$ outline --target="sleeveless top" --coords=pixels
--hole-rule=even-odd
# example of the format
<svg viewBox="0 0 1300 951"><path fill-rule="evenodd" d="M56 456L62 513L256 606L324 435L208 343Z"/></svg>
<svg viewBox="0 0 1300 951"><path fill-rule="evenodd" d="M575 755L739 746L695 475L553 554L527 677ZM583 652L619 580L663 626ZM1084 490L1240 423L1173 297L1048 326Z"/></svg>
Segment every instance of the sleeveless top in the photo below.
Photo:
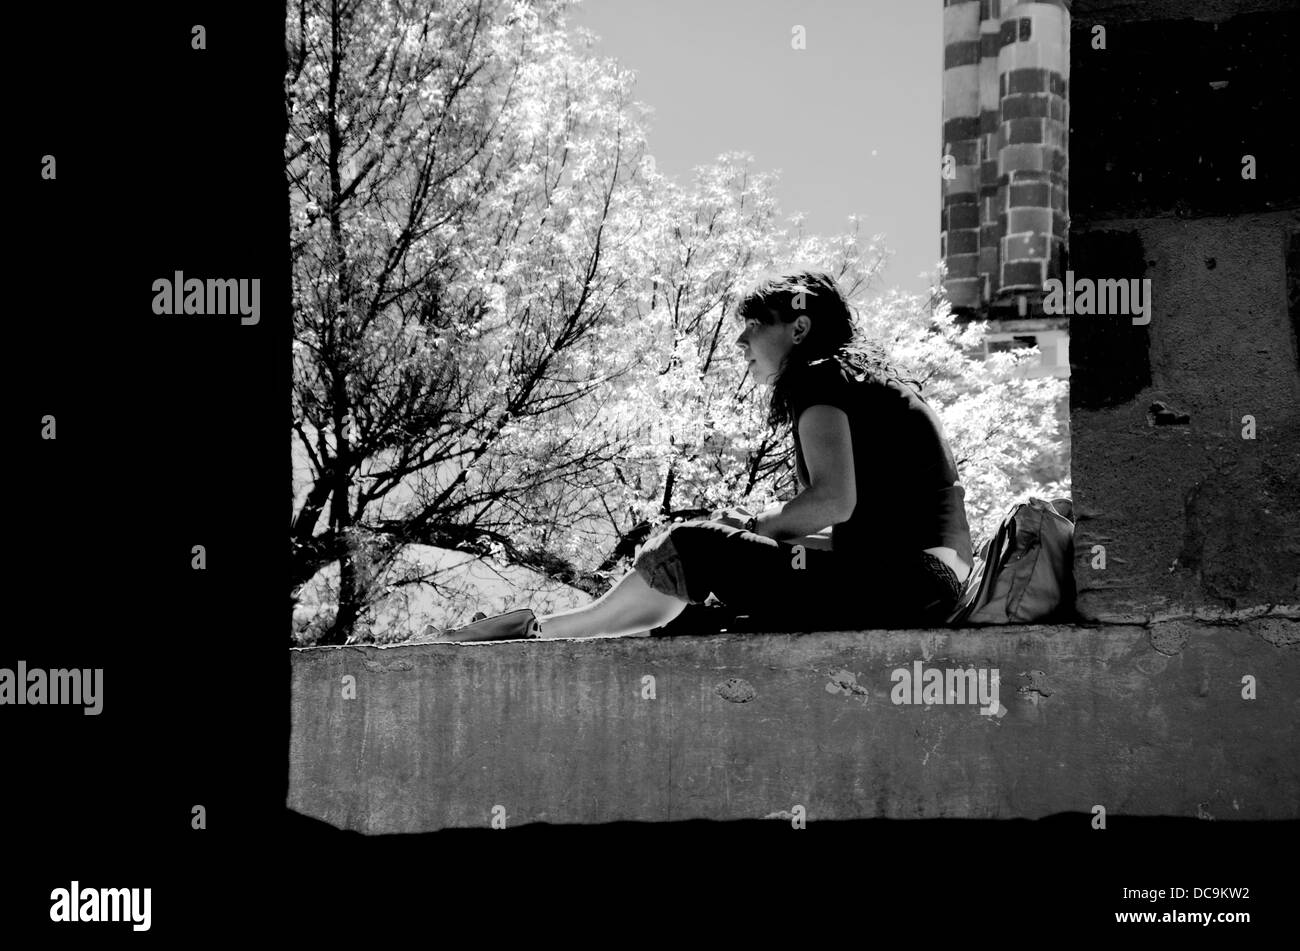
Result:
<svg viewBox="0 0 1300 951"><path fill-rule="evenodd" d="M831 357L815 360L796 374L790 389L797 476L801 488L809 487L809 477L798 434L798 417L809 405L826 404L843 409L849 420L852 439L857 501L850 519L832 526L832 550L866 561L893 560L899 554L942 545L954 549L967 564L973 564L972 542L955 460L937 414L913 387L893 378L883 383L866 374L855 377L852 368Z"/></svg>

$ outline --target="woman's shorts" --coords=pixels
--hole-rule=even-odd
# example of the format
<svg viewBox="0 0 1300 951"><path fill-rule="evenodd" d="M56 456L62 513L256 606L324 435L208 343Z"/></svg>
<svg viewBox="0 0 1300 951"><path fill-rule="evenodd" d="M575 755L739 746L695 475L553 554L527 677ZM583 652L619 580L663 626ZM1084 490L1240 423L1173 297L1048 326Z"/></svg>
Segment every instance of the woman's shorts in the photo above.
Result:
<svg viewBox="0 0 1300 951"><path fill-rule="evenodd" d="M632 564L653 589L699 605L712 595L732 610L780 630L853 629L868 627L912 627L942 625L959 600L963 585L950 567L932 554L921 551L898 552L896 556L870 561L824 549L805 548L786 541L778 541L716 521L693 521L670 525L647 540Z"/></svg>

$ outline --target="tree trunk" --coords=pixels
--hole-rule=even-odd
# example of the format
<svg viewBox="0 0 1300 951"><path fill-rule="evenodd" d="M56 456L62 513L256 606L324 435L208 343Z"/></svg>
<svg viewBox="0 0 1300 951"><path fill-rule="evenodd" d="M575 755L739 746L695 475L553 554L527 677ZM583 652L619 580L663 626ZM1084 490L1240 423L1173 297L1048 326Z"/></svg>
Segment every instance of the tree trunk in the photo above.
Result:
<svg viewBox="0 0 1300 951"><path fill-rule="evenodd" d="M330 190L329 221L331 244L331 263L337 277L336 311L332 323L337 330L331 380L333 419L337 449L330 512L331 529L341 545L338 609L334 623L318 642L323 645L344 644L351 635L362 606L352 530L349 471L352 461L351 435L347 430L352 419L346 386L352 299L350 291L342 225L340 168L342 147L338 118L338 99L343 51L339 5L336 0L331 5L331 59L328 86L327 124L328 136L327 170Z"/></svg>

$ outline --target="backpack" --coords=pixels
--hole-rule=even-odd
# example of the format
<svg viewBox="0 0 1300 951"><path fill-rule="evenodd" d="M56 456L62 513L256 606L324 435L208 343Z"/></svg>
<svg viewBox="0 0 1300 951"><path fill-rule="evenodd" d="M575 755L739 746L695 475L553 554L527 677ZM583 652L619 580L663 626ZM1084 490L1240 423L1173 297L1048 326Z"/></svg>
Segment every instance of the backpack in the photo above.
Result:
<svg viewBox="0 0 1300 951"><path fill-rule="evenodd" d="M1057 499L1049 501L1030 496L1027 501L1017 502L1002 520L995 534L980 549L980 563L967 578L957 605L947 619L947 625L1034 623L1073 613L1075 590L1073 571L1073 517L1071 499Z"/></svg>

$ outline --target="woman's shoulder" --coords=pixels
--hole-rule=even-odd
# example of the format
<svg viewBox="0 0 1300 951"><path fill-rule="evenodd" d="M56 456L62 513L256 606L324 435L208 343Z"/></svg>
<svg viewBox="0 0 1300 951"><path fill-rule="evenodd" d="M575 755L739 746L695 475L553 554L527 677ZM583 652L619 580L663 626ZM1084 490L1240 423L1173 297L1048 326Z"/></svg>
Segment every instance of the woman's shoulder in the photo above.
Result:
<svg viewBox="0 0 1300 951"><path fill-rule="evenodd" d="M826 384L848 384L869 382L870 374L863 369L854 365L852 361L840 355L832 355L811 360L805 367L805 375L808 381Z"/></svg>
<svg viewBox="0 0 1300 951"><path fill-rule="evenodd" d="M900 380L884 375L871 366L859 365L849 358L837 354L808 362L806 369L805 384L810 387L851 394L861 400L887 400L895 398L908 388Z"/></svg>
<svg viewBox="0 0 1300 951"><path fill-rule="evenodd" d="M801 366L788 382L792 419L797 420L804 409L812 405L827 404L843 408L853 419L872 419L876 425L895 418L903 418L905 411L914 408L919 398L918 390L872 363L841 352L811 360Z"/></svg>
<svg viewBox="0 0 1300 951"><path fill-rule="evenodd" d="M833 357L824 357L810 361L799 368L791 380L791 393L797 403L807 404L822 399L836 397L835 402L839 402L842 398L852 395L854 379L850 368Z"/></svg>

